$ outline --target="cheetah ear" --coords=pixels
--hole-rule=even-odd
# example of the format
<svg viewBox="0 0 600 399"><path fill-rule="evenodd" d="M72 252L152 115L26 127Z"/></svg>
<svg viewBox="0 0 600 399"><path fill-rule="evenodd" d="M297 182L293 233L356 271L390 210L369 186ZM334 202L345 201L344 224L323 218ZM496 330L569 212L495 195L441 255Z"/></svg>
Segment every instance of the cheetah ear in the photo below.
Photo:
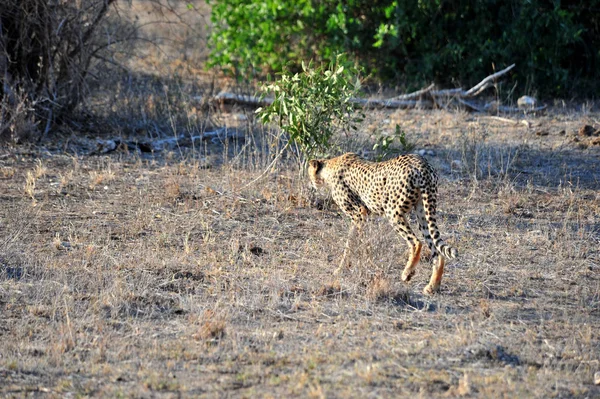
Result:
<svg viewBox="0 0 600 399"><path fill-rule="evenodd" d="M323 166L323 162L319 160L314 159L310 159L308 163L310 168L314 168L316 173L318 173L322 167Z"/></svg>

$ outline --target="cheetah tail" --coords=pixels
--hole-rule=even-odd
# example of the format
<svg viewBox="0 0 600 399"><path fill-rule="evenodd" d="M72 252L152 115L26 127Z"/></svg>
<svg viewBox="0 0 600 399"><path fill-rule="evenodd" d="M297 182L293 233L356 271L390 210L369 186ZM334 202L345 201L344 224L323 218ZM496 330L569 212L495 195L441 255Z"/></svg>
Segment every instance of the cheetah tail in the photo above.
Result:
<svg viewBox="0 0 600 399"><path fill-rule="evenodd" d="M441 237L436 223L435 214L435 198L431 198L431 195L427 195L424 193L422 197L423 205L426 211L426 220L428 225L428 229L431 236L433 240L433 243L438 252L448 259L452 259L457 257L458 253L457 249L445 243L445 242Z"/></svg>
<svg viewBox="0 0 600 399"><path fill-rule="evenodd" d="M453 259L457 257L458 256L458 252L456 248L450 246L444 243L443 242L440 246L436 246L436 247L441 254L448 259Z"/></svg>

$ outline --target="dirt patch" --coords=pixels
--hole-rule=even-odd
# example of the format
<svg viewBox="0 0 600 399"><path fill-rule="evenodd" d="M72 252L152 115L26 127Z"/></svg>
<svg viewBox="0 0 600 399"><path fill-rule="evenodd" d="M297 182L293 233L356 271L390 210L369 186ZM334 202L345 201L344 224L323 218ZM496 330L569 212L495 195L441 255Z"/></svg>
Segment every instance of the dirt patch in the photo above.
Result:
<svg viewBox="0 0 600 399"><path fill-rule="evenodd" d="M334 277L349 224L322 193L312 194L291 160L256 184L245 186L262 173L270 158L260 156L261 141L253 139L215 155L223 157L212 168L204 168L193 151L166 155L123 153L85 157L20 149L0 154L0 343L0 392L4 395L176 396L341 397L371 396L592 397L600 395L593 375L600 370L600 181L599 146L577 147L580 126L591 125L598 116L554 109L544 115L528 117L531 127L503 123L483 116L443 111L373 111L363 127L364 135L343 142L348 150L368 149L374 135L392 132L398 122L418 149L432 149L436 155L428 157L441 174L438 223L444 239L460 250L460 258L448 263L439 296L426 297L421 294L432 270L426 253L410 285L399 281L407 251L385 222L374 217L363 230L349 267Z"/></svg>

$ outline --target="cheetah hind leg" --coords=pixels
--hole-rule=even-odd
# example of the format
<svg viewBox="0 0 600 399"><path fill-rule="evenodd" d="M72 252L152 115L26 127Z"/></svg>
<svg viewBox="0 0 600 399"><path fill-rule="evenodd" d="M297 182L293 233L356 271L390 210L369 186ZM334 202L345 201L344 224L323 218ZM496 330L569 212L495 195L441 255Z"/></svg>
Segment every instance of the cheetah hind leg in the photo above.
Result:
<svg viewBox="0 0 600 399"><path fill-rule="evenodd" d="M445 260L444 257L437 254L435 257L433 264L433 269L430 281L426 287L424 288L423 293L427 295L433 295L439 291L445 264Z"/></svg>
<svg viewBox="0 0 600 399"><path fill-rule="evenodd" d="M415 269L420 259L422 245L411 230L404 216L405 215L394 215L392 224L398 235L402 237L410 247L410 254L406 265L401 277L402 281L407 282L410 280L415 273Z"/></svg>
<svg viewBox="0 0 600 399"><path fill-rule="evenodd" d="M427 295L432 295L439 291L442 275L444 270L445 260L439 253L435 246L432 238L429 232L427 221L423 205L421 201L417 202L416 210L418 223L422 234L431 252L432 256L433 269L429 284L424 288L423 293Z"/></svg>
<svg viewBox="0 0 600 399"><path fill-rule="evenodd" d="M411 248L411 253L407 263L401 277L402 281L407 282L415 275L416 267L420 259L420 255L422 247L422 244L418 241L415 246Z"/></svg>

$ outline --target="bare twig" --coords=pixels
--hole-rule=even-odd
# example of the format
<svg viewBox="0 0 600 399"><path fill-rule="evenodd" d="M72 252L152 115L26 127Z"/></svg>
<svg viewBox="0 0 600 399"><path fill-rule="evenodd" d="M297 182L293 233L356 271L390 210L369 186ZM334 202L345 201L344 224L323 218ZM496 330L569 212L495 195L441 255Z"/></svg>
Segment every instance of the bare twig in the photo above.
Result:
<svg viewBox="0 0 600 399"><path fill-rule="evenodd" d="M480 93L491 84L492 81L505 74L516 66L513 64L508 67L485 78L478 84L466 92L465 92L464 96L474 96Z"/></svg>
<svg viewBox="0 0 600 399"><path fill-rule="evenodd" d="M433 91L429 92L429 94L433 97L450 97L459 96L463 93L463 89L461 88L456 88L454 89L449 89Z"/></svg>
<svg viewBox="0 0 600 399"><path fill-rule="evenodd" d="M431 84L431 85L423 89L416 91L412 93L405 94L395 97L394 97L389 100L407 100L420 97L432 91L435 86L435 84Z"/></svg>
<svg viewBox="0 0 600 399"><path fill-rule="evenodd" d="M375 108L390 108L394 109L409 108L431 108L433 105L432 101L428 100L405 100L401 101L390 99L386 100L372 99L367 99L353 98L349 101L355 105L370 109Z"/></svg>
<svg viewBox="0 0 600 399"><path fill-rule="evenodd" d="M520 120L515 120L507 118L505 118L497 116L487 116L486 118L493 120L510 124L517 125L522 124L528 128L530 128L532 124L528 121L524 119Z"/></svg>

